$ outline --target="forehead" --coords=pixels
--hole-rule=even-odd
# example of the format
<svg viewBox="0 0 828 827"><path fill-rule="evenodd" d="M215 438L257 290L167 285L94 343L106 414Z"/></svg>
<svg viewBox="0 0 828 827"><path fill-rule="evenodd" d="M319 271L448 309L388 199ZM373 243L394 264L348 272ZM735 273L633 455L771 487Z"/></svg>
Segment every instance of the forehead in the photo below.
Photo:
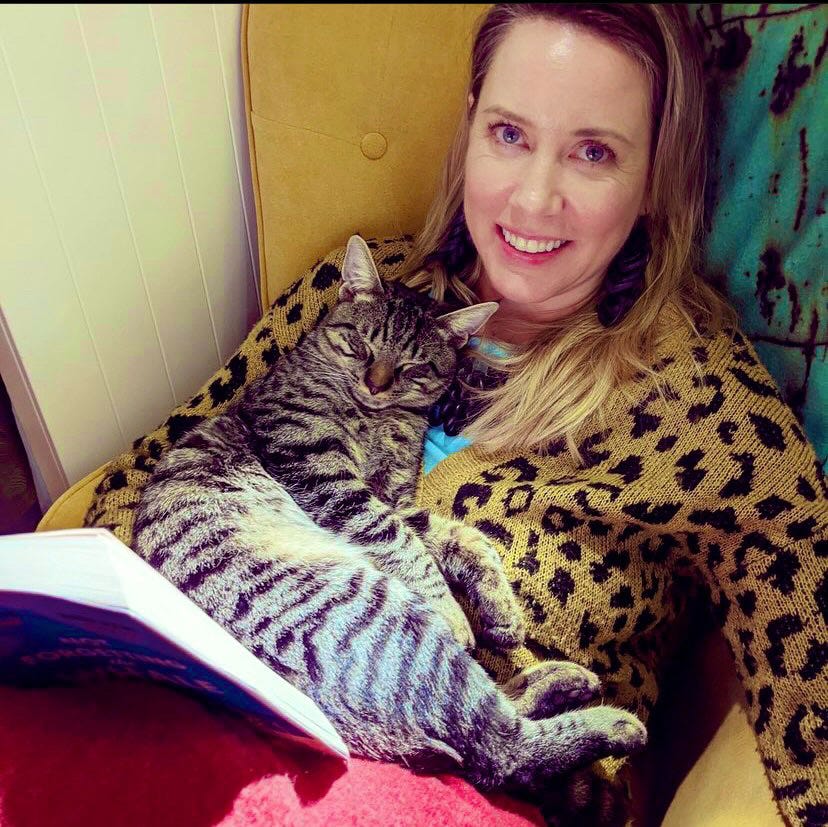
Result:
<svg viewBox="0 0 828 827"><path fill-rule="evenodd" d="M480 94L480 109L490 105L504 106L526 117L541 128L601 126L608 128L626 127L625 134L635 136L636 130L649 135L650 111L650 84L644 69L620 47L586 29L569 23L543 19L530 19L513 24L496 50Z"/></svg>

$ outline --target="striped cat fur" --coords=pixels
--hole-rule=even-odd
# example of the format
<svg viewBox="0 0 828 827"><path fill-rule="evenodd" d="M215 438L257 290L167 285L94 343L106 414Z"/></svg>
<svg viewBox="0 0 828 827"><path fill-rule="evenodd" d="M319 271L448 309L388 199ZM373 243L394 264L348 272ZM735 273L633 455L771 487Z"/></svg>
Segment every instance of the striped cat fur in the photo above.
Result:
<svg viewBox="0 0 828 827"><path fill-rule="evenodd" d="M498 307L490 302L442 314L428 298L399 285L381 283L366 242L354 235L348 243L339 302L304 340L250 386L233 407L187 432L159 461L136 511L135 550L256 655L318 703L354 753L424 769L456 772L483 789L541 790L551 778L609 755L623 755L644 745L647 733L635 715L608 705L585 707L600 691L596 675L572 662L538 664L499 687L471 655L476 635L450 589L464 593L477 617L477 639L505 649L523 642L521 612L494 548L477 528L429 514L413 506L428 409L452 381L460 349Z"/></svg>

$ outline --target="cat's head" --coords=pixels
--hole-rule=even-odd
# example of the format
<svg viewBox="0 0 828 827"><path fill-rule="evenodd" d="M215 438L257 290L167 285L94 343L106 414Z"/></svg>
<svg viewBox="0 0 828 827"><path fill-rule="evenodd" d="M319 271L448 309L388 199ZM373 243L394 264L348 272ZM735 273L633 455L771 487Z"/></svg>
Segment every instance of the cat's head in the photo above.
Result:
<svg viewBox="0 0 828 827"><path fill-rule="evenodd" d="M481 328L499 306L492 301L441 314L436 303L424 295L395 282L382 284L368 246L362 238L355 234L348 242L338 303L320 325L320 345L333 370L344 378L356 401L366 408L377 409L399 406L420 408L432 404L441 396L454 377L459 350L466 345L470 336Z"/></svg>

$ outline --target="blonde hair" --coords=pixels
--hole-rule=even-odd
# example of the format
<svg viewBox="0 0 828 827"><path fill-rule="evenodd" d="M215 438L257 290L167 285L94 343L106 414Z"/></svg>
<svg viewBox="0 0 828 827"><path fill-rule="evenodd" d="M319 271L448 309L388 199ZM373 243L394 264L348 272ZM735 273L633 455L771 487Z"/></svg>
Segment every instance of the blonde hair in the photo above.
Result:
<svg viewBox="0 0 828 827"><path fill-rule="evenodd" d="M539 18L563 21L582 27L624 49L642 66L650 82L653 132L646 224L652 246L641 295L618 324L606 329L598 320L595 300L568 317L531 331L533 339L497 365L509 376L503 386L487 393L487 409L463 432L487 452L527 447L541 452L563 439L576 461L579 457L577 438L587 424L599 421L607 398L641 371L660 386L651 362L660 343L682 325L698 336L700 326L713 333L736 318L724 299L697 274L697 256L702 219L706 166L704 90L699 51L684 6L636 4L576 4L496 4L483 16L475 37L467 93L475 102L462 119L444 164L440 186L401 278L412 287L430 290L438 300L450 293L467 304L478 300L474 290L482 266L471 244L462 214L464 162L474 108L495 52L512 25L519 20ZM457 256L465 243L470 252Z"/></svg>

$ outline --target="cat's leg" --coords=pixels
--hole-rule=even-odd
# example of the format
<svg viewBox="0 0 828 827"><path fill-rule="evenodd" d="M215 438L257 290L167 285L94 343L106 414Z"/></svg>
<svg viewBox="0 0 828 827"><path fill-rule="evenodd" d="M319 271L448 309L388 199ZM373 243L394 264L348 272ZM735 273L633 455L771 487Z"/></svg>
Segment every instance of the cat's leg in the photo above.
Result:
<svg viewBox="0 0 828 827"><path fill-rule="evenodd" d="M480 640L500 648L512 648L521 644L525 635L523 612L504 570L502 560L489 539L475 527L418 509L402 509L399 514L420 536L449 584L467 596L477 611L481 622Z"/></svg>
<svg viewBox="0 0 828 827"><path fill-rule="evenodd" d="M412 526L354 477L333 486L317 484L313 494L301 498L301 506L317 524L334 533L356 547L376 568L400 579L413 591L428 600L439 614L444 617L456 639L464 648L471 649L476 644L473 632L464 612L455 599L440 566Z"/></svg>
<svg viewBox="0 0 828 827"><path fill-rule="evenodd" d="M512 701L520 714L533 719L549 717L571 709L583 706L599 696L601 688L599 678L591 671L573 662L565 661L546 661L524 669L500 687Z"/></svg>

